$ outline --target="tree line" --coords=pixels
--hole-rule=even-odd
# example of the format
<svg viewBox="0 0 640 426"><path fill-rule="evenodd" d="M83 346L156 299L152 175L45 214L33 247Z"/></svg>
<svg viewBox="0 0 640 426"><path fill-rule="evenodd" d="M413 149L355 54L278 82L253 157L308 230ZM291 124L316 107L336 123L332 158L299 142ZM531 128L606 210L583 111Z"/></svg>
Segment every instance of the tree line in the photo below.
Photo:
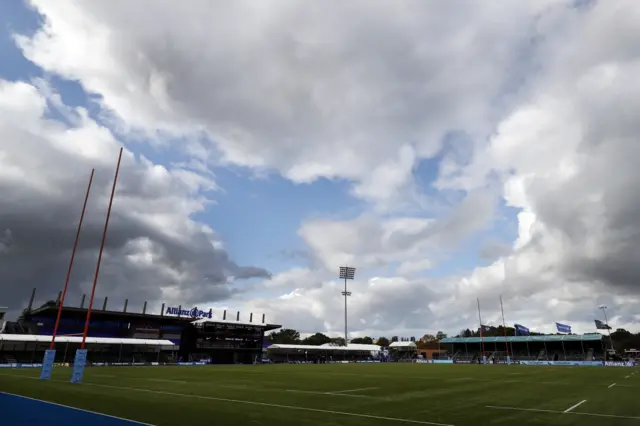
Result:
<svg viewBox="0 0 640 426"><path fill-rule="evenodd" d="M302 339L299 332L293 329L281 329L266 336L270 344L295 344L319 346L325 344L331 343L343 346L345 342L343 337L332 338L322 333L316 333ZM349 343L356 344L375 344L384 347L389 346L391 342L404 341L414 341L419 349L435 348L440 340L448 336L440 330L435 335L427 334L418 339L414 337L406 338L401 338L397 336L393 336L389 338L383 336L375 338L367 336L351 339ZM640 333L634 334L624 329L620 328L610 334L615 349L620 352L630 349L640 349ZM482 334L485 337L501 337L505 335L505 328L501 326L486 328ZM480 337L480 329L466 329L460 331L456 337ZM515 328L511 327L506 327L506 336L515 336ZM542 335L542 333L531 332L530 335Z"/></svg>
<svg viewBox="0 0 640 426"><path fill-rule="evenodd" d="M339 345L344 345L345 341L343 337L332 338L322 333L316 333L301 339L299 331L292 329L281 329L266 336L270 344L295 344L319 346L325 344L331 343ZM418 348L426 348L444 338L448 336L444 333L440 331L435 335L427 334L417 340L415 337L405 338L397 336L393 336L389 338L383 336L375 338L368 336L360 337L351 339L349 343L354 344L375 344L384 347L388 347L391 343L401 341L410 341L415 342Z"/></svg>

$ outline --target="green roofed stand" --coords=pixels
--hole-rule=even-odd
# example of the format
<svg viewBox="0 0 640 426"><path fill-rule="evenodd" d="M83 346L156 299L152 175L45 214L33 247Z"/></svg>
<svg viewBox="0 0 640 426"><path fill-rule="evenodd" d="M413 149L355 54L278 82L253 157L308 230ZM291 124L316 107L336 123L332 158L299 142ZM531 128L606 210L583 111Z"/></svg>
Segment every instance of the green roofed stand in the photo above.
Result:
<svg viewBox="0 0 640 426"><path fill-rule="evenodd" d="M545 335L523 336L508 336L506 340L510 343L543 342L556 342L579 341L602 341L602 335L598 334L587 334L585 335ZM445 338L439 341L444 344L480 343L483 341L486 343L505 343L505 336L500 337L484 337L484 340L480 337L471 337L467 338L457 337Z"/></svg>

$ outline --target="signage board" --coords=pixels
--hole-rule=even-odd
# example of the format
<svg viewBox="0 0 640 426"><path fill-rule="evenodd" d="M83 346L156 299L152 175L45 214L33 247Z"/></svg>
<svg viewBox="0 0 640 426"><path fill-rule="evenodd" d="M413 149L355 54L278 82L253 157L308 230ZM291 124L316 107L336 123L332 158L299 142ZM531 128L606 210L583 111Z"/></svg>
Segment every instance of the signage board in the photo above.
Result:
<svg viewBox="0 0 640 426"><path fill-rule="evenodd" d="M167 307L165 314L169 315L173 315L197 319L202 318L207 318L211 319L213 315L212 309L205 311L201 310L196 307L189 309L182 309L179 307Z"/></svg>

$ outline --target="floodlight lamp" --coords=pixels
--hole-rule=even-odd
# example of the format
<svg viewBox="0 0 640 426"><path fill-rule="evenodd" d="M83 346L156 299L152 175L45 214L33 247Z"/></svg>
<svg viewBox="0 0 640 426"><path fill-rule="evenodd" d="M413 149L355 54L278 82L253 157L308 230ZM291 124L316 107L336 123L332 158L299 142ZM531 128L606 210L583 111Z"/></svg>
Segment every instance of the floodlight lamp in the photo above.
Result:
<svg viewBox="0 0 640 426"><path fill-rule="evenodd" d="M599 308L600 309L602 310L607 309L607 306L605 305L600 305Z"/></svg>
<svg viewBox="0 0 640 426"><path fill-rule="evenodd" d="M355 267L351 267L343 266L339 268L339 278L342 279L346 279L353 280L355 277Z"/></svg>

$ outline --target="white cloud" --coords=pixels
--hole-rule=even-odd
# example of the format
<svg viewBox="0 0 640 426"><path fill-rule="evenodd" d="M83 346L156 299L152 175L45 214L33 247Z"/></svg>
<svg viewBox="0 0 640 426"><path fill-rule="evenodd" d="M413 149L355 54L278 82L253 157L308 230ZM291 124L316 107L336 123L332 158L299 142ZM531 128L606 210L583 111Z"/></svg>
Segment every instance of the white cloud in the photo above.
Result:
<svg viewBox="0 0 640 426"><path fill-rule="evenodd" d="M257 173L273 170L298 183L321 177L351 180L353 196L374 202L376 209L351 220L306 219L298 231L317 263L277 274L261 299L237 301L247 309L271 312L271 319L308 331L342 332L341 284L331 280L336 267L346 262L359 267L350 302L351 323L357 333L373 333L445 329L448 333L475 324L475 299L480 296L487 322L499 322L498 295L504 295L508 318L547 332L554 321L570 322L588 332L598 303L610 305L616 325L632 326L639 321L630 303L638 298L640 232L636 221L640 208L639 82L640 13L633 0L606 0L579 7L569 1L525 1L498 3L463 1L406 2L391 9L385 1L359 1L311 6L290 0L276 3L190 1L189 7L167 0L142 5L121 1L33 2L46 22L35 35L17 38L26 57L47 71L79 82L90 94L97 94L107 123L166 144L179 135L183 150L199 168L231 163L252 168ZM48 142L40 157L13 147L0 151L0 182L38 193L62 194L79 173L74 167L55 167L42 174L25 172L49 164L54 153L59 161L86 161L110 169L114 142L111 132L77 112L80 124L71 129L42 118L46 91L24 84L2 83L0 130L29 142L28 133ZM213 231L187 217L205 206L198 192L217 188L210 175L156 167L128 156L127 162L143 169L138 187L123 179L122 218L147 230L127 242L132 262L142 268L167 252L143 239L152 234L184 249L186 240L196 235L204 248L217 244ZM430 279L411 275L437 265L441 256L453 256L461 241L493 221L498 197L518 212L518 238L488 266L444 278ZM439 153L446 135L463 132L469 141L446 155L436 187L464 199L445 214L417 213L388 209L406 202L424 205L412 175L419 161ZM172 279L163 291L169 295L193 278L176 262L158 272ZM21 239L12 224L11 254ZM26 196L18 201L35 211ZM215 247L222 264L229 259Z"/></svg>
<svg viewBox="0 0 640 426"><path fill-rule="evenodd" d="M488 135L500 104L487 100L499 98L513 79L518 79L518 52L528 41L536 17L556 1L510 2L498 6L466 1L410 1L392 8L385 1L355 0L346 5L337 3L312 6L289 0L270 3L191 1L188 8L168 0L141 5L125 1L96 1L54 2L31 0L46 22L35 35L16 38L28 58L48 71L79 81L88 92L99 94L101 103L127 128L155 136L157 131L192 135L204 130L211 142L196 141L188 150L216 163L221 152L224 161L251 167L272 169L297 182L310 182L320 177L353 179L353 194L388 206L396 204L399 191L412 195L412 169L417 159L436 155L447 132L462 129L480 140Z"/></svg>

